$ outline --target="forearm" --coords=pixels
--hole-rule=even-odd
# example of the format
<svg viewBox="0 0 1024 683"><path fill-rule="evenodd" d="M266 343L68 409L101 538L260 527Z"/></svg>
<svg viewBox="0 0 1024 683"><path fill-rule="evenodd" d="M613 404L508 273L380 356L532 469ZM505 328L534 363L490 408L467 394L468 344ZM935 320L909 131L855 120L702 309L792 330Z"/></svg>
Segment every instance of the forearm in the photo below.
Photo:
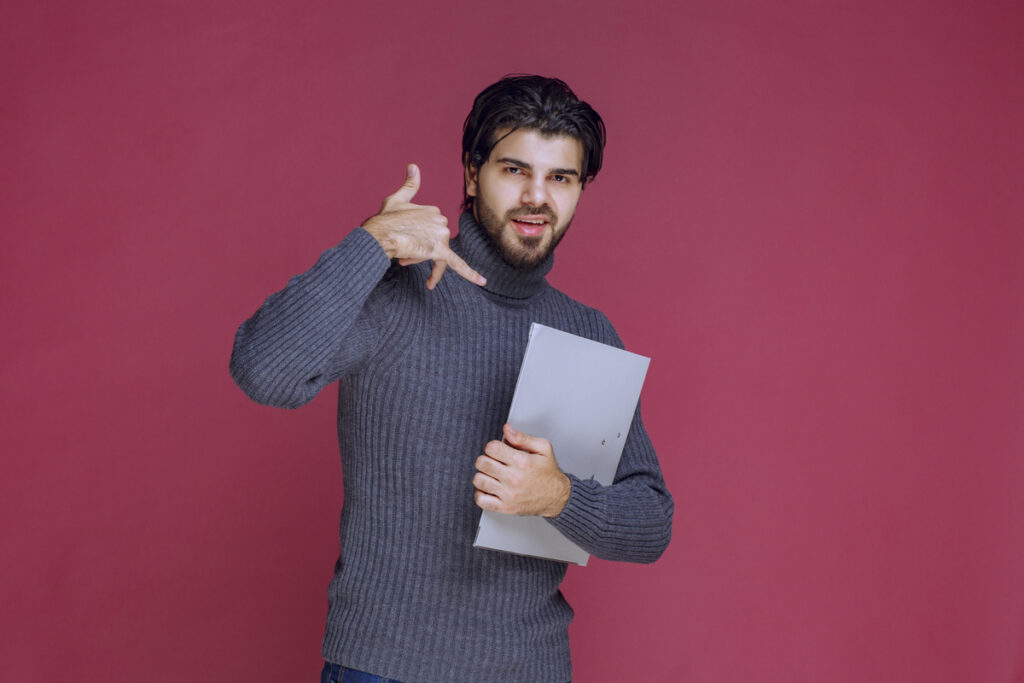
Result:
<svg viewBox="0 0 1024 683"><path fill-rule="evenodd" d="M672 496L661 486L645 481L623 481L607 487L593 480L582 480L570 475L572 487L568 501L561 513L549 521L564 535L589 553L602 559L644 563L654 562L661 556L670 541L673 506Z"/></svg>
<svg viewBox="0 0 1024 683"><path fill-rule="evenodd" d="M242 390L255 401L269 405L292 408L305 404L348 366L358 362L372 342L369 326L358 324L365 303L390 265L390 261L374 238L361 229L356 229L336 246L324 252L312 268L292 278L284 289L270 296L253 316L241 325L235 339L230 365L231 375Z"/></svg>
<svg viewBox="0 0 1024 683"><path fill-rule="evenodd" d="M656 454L644 428L638 408L612 485L604 485L594 480L582 480L570 474L571 490L567 503L559 515L549 520L561 533L588 552L602 559L646 563L658 560L670 541L674 502L665 485Z"/></svg>

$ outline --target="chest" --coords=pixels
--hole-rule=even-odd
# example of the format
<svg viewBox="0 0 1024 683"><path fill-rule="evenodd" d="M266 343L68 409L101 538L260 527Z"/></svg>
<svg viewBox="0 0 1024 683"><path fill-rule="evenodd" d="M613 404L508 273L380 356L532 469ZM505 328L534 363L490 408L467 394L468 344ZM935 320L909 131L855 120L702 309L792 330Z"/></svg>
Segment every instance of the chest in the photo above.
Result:
<svg viewBox="0 0 1024 683"><path fill-rule="evenodd" d="M529 328L535 317L530 311L495 307L470 310L438 307L420 311L384 330L376 353L364 373L358 387L361 396L353 397L358 403L378 405L402 414L420 429L468 435L475 440L496 438L507 415L528 337Z"/></svg>

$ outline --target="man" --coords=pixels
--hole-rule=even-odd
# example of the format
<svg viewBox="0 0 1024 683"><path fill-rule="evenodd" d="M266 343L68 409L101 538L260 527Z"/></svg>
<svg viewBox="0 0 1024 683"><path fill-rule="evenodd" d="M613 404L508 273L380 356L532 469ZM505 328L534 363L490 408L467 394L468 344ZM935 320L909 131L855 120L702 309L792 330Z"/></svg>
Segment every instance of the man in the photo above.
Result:
<svg viewBox="0 0 1024 683"><path fill-rule="evenodd" d="M419 168L410 164L404 184L384 201L382 208L265 303L238 331L231 363L232 377L253 400L294 409L310 400L324 387L339 379L338 431L343 470L344 500L340 526L341 552L329 590L329 610L323 645L324 681L351 680L360 672L406 683L459 681L564 682L572 678L567 629L573 613L559 591L566 564L472 547L481 509L510 514L539 515L588 552L605 559L653 562L669 542L673 505L637 410L613 486L605 486L562 473L545 435L524 434L505 423L532 321L622 347L608 319L546 284L555 247L567 231L584 186L601 168L605 126L595 111L559 80L522 75L503 79L480 93L465 123L463 142L465 209L454 241L439 209L412 203L420 183Z"/></svg>

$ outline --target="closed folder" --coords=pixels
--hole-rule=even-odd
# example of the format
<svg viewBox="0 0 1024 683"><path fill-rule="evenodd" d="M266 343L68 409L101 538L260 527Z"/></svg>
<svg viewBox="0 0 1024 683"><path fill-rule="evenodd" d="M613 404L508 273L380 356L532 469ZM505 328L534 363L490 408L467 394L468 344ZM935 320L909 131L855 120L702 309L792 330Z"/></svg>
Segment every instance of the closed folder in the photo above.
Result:
<svg viewBox="0 0 1024 683"><path fill-rule="evenodd" d="M650 359L621 349L538 324L533 322L507 421L517 430L549 440L560 469L581 479L594 479L605 485L612 484L645 378ZM544 518L483 511L474 545L478 547L585 565L589 557L588 553L564 536Z"/></svg>

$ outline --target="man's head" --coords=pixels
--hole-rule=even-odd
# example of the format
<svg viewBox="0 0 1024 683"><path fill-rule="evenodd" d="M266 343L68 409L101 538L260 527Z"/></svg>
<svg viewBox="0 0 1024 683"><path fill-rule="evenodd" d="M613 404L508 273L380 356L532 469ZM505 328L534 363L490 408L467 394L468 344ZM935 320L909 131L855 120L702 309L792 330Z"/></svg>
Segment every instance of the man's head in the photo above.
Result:
<svg viewBox="0 0 1024 683"><path fill-rule="evenodd" d="M537 266L557 244L569 226L583 187L601 168L605 138L604 123L590 105L578 99L563 81L537 76L511 76L498 81L478 95L464 125L463 162L465 173L464 209L472 210L477 221L485 229L504 259L514 267L526 269Z"/></svg>

